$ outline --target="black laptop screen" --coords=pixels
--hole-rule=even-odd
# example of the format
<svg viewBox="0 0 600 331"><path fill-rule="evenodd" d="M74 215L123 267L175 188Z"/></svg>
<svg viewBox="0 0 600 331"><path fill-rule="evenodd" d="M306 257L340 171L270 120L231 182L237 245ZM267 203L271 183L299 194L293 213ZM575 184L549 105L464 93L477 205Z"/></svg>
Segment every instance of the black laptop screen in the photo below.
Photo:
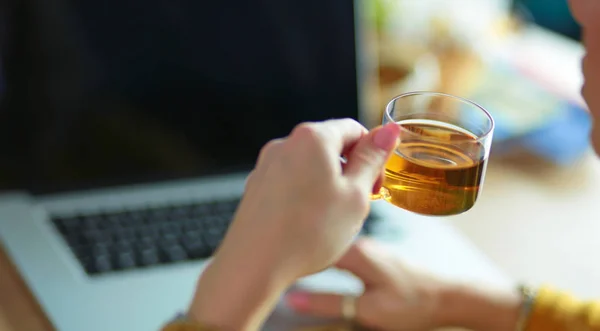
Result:
<svg viewBox="0 0 600 331"><path fill-rule="evenodd" d="M3 92L0 114L0 190L25 189L35 194L199 176L251 168L262 145L270 139L285 136L298 122L358 116L354 14L352 0L265 1L117 0L89 1L50 1L19 1L7 12L2 43Z"/></svg>

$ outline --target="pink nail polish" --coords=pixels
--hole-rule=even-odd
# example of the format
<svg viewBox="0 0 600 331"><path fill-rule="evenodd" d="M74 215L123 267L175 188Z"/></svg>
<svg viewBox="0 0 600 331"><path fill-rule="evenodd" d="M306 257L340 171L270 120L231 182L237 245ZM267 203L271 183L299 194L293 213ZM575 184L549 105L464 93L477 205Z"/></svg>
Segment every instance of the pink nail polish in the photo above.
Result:
<svg viewBox="0 0 600 331"><path fill-rule="evenodd" d="M300 310L300 311L308 309L309 303L309 297L308 293L302 292L294 292L286 295L286 301L288 305L289 306L295 310Z"/></svg>
<svg viewBox="0 0 600 331"><path fill-rule="evenodd" d="M378 147L384 150L390 150L395 147L400 131L398 125L395 123L389 123L384 126L376 131L373 138L374 144Z"/></svg>

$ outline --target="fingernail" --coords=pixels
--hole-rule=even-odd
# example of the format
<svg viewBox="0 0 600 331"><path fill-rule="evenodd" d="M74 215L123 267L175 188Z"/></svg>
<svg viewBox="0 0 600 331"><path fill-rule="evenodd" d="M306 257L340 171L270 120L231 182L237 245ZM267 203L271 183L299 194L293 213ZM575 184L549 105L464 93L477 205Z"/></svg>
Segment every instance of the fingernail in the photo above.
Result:
<svg viewBox="0 0 600 331"><path fill-rule="evenodd" d="M373 140L375 145L380 148L387 151L393 149L396 145L400 130L399 131L399 126L395 123L389 123L376 130Z"/></svg>
<svg viewBox="0 0 600 331"><path fill-rule="evenodd" d="M293 292L286 295L286 301L288 305L289 306L295 310L307 310L309 306L309 297L308 293L302 292Z"/></svg>

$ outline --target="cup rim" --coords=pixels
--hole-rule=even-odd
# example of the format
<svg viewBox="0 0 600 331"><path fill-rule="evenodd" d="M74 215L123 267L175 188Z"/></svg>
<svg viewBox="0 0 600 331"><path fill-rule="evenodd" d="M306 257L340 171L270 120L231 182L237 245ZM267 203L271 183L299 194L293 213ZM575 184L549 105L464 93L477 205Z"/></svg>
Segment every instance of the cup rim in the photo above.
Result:
<svg viewBox="0 0 600 331"><path fill-rule="evenodd" d="M448 98L456 100L461 102L475 107L482 111L490 123L489 127L485 133L476 136L476 139L473 139L474 141L479 142L486 139L493 133L495 126L495 122L493 118L489 112L482 106L475 102L465 98L445 93L440 92L426 91L413 91L411 92L403 93L389 100L386 106L384 114L388 122L398 122L390 116L390 112L393 105L397 100L408 97L413 96L419 95L432 96L436 96ZM400 130L411 135L415 135L415 133L406 129L401 125L399 125Z"/></svg>

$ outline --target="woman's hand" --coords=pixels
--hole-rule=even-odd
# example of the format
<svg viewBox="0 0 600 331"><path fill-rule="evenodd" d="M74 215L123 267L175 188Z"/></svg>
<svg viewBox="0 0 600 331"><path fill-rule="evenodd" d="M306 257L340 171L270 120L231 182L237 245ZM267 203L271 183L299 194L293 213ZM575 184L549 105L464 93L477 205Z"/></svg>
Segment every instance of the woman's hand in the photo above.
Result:
<svg viewBox="0 0 600 331"><path fill-rule="evenodd" d="M256 167L248 179L244 197L219 255L238 255L241 251L241 243L246 241L256 254L276 266L280 276L292 281L299 277L322 270L337 260L350 245L353 238L360 230L369 210L371 193L382 174L384 164L397 143L399 128L394 124L377 129L370 133L359 123L349 118L316 123L307 123L296 127L289 137L269 142L261 151ZM346 156L347 164L340 163L340 155Z"/></svg>
<svg viewBox="0 0 600 331"><path fill-rule="evenodd" d="M364 281L365 291L356 301L356 321L365 327L380 330L430 330L438 326L437 315L440 305L441 293L444 283L432 277L417 272L406 267L396 258L390 255L373 241L362 239L357 241L337 263L336 267L349 271ZM300 292L289 293L286 299L291 308L300 313L329 318L340 318L343 297L335 294Z"/></svg>
<svg viewBox="0 0 600 331"><path fill-rule="evenodd" d="M337 267L351 272L364 282L365 292L356 299L356 322L370 329L386 331L396 331L409 330L413 331L428 330L444 327L460 327L473 330L500 331L509 331L515 329L521 299L517 293L508 293L458 284L436 278L407 267L397 258L389 254L373 241L362 239L357 241L337 263ZM299 313L328 318L342 318L342 296L335 294L300 292L289 293L286 299L290 307Z"/></svg>
<svg viewBox="0 0 600 331"><path fill-rule="evenodd" d="M327 268L345 252L360 229L368 213L370 192L377 190L385 162L397 143L399 128L394 123L369 132L356 121L349 119L300 124L288 137L271 141L262 149L255 168L247 180L245 193L230 228L212 262L199 281L196 295L190 309L190 315L197 320L225 329L240 331L257 329L274 305L280 294L298 278ZM340 161L341 154L348 160L344 165Z"/></svg>

